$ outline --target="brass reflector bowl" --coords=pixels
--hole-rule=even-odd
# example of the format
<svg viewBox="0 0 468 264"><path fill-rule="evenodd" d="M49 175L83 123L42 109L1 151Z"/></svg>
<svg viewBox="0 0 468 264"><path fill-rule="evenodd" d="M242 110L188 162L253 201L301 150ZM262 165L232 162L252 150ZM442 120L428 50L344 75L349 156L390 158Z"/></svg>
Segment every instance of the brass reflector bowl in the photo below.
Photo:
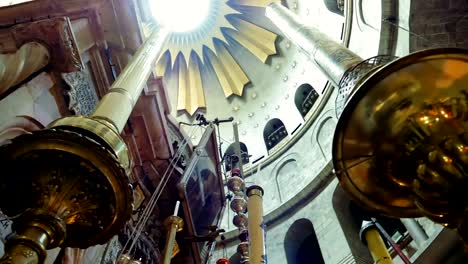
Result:
<svg viewBox="0 0 468 264"><path fill-rule="evenodd" d="M433 49L412 54L392 62L381 68L361 82L348 102L338 122L334 137L333 148L333 160L336 173L344 189L362 206L372 211L395 217L416 217L425 215L440 223L457 226L463 216L468 200L467 176L468 150L467 124L468 116L468 51L459 49Z"/></svg>
<svg viewBox="0 0 468 264"><path fill-rule="evenodd" d="M125 171L119 162L116 155L106 146L83 134L70 130L52 128L20 136L14 139L11 144L0 147L0 162L2 169L0 185L0 207L8 216L13 217L14 224L20 222L32 226L53 226L52 231L48 232L49 242L42 246L49 248L60 246L86 248L93 245L105 243L122 228L131 213L132 196ZM60 234L54 231L60 229L54 227L64 225L66 230L60 230ZM62 223L57 225L54 221Z"/></svg>

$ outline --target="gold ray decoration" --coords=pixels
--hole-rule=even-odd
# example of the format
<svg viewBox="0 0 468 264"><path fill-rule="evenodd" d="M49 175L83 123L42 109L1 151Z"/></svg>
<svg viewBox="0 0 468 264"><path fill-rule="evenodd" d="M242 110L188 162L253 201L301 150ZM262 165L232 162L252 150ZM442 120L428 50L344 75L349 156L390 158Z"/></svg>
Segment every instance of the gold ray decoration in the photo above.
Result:
<svg viewBox="0 0 468 264"><path fill-rule="evenodd" d="M251 81L238 62L229 51L229 43L226 39L226 34L248 50L261 61L265 62L270 55L276 54L275 41L278 35L243 19L250 14L243 14L231 7L228 2L234 6L241 6L264 7L268 4L276 1L254 0L212 0L212 11L208 16L206 22L198 29L191 32L179 33L172 33L166 44L166 53L162 55L154 69L154 73L158 76L166 76L170 74L177 74L178 81L177 92L178 90L177 111L185 111L192 116L198 109L206 107L201 68L209 64L213 65L214 72L226 98L233 95L242 96L245 85ZM153 23L149 23L142 28L145 33L150 31ZM219 40L220 44L214 43L215 38ZM212 51L203 53L204 48ZM243 16L232 16L240 13Z"/></svg>
<svg viewBox="0 0 468 264"><path fill-rule="evenodd" d="M244 86L251 81L249 79L240 66L230 53L225 47L224 45L217 45L216 48L217 57L210 57L210 60L219 82L224 92L226 98L234 94L242 97Z"/></svg>
<svg viewBox="0 0 468 264"><path fill-rule="evenodd" d="M235 23L237 27L238 31L232 31L231 34L232 37L241 44L260 60L264 63L270 55L276 54L276 49L275 42L277 35L263 28L241 19L235 18Z"/></svg>
<svg viewBox="0 0 468 264"><path fill-rule="evenodd" d="M203 27L200 33L195 36L180 36L180 34L173 34L168 42L167 47L171 54L171 58L175 58L181 52L185 58L188 58L193 50L198 54L204 63L202 55L203 46L207 46L211 50L215 51L213 39L217 38L227 43L227 42L220 28L229 28L235 30L234 26L224 17L228 14L242 14L234 9L227 4L228 0L224 0L220 5L220 10L217 10L216 15L212 19L215 21L207 21L208 24L217 25L207 28ZM174 67L174 59L171 67Z"/></svg>
<svg viewBox="0 0 468 264"><path fill-rule="evenodd" d="M163 54L162 55L159 59L156 64L156 66L153 72L156 76L164 76L166 72L168 63L171 59L169 54L166 54L169 52L165 51L167 52Z"/></svg>
<svg viewBox="0 0 468 264"><path fill-rule="evenodd" d="M275 2L280 2L280 0L237 0L236 2L241 5L250 6L261 7L265 7L269 4Z"/></svg>
<svg viewBox="0 0 468 264"><path fill-rule="evenodd" d="M177 110L186 110L191 116L195 113L198 108L202 108L206 107L204 94L199 63L197 59L198 55L193 53L189 58L189 62L185 64L185 60L183 57L179 62L178 95L178 99Z"/></svg>

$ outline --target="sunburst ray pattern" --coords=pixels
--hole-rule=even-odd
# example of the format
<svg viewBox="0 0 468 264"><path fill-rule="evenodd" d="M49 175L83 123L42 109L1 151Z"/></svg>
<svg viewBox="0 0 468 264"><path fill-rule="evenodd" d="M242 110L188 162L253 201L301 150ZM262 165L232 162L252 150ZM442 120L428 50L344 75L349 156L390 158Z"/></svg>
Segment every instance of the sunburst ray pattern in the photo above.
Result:
<svg viewBox="0 0 468 264"><path fill-rule="evenodd" d="M279 2L279 0L278 1L266 0L237 0L236 2L241 5L249 6L264 7L270 3L275 2Z"/></svg>
<svg viewBox="0 0 468 264"><path fill-rule="evenodd" d="M248 50L252 55L264 63L270 55L276 54L275 42L277 35L253 23L251 19L243 19L249 14L243 14L232 7L239 6L256 8L265 6L273 1L255 0L212 0L210 12L205 22L196 30L189 32L175 32L171 34L166 46L166 51L158 61L154 70L155 75L178 79L177 110L193 115L198 109L206 107L202 73L205 74L204 67L211 67L223 91L226 98L232 96L242 96L245 85L250 82L248 76L230 52L231 47L227 38L232 39Z"/></svg>
<svg viewBox="0 0 468 264"><path fill-rule="evenodd" d="M219 45L216 45L216 52L217 56L212 52L207 52L208 61L212 65L218 80L224 92L226 98L232 95L242 96L244 86L249 83L249 79L242 69L224 45L223 43L219 43Z"/></svg>
<svg viewBox="0 0 468 264"><path fill-rule="evenodd" d="M199 58L196 52L192 51L187 64L183 55L179 55L178 64L178 97L177 110L185 110L189 113L193 114L199 108L205 107L205 100L202 83L202 79L200 69L200 63Z"/></svg>

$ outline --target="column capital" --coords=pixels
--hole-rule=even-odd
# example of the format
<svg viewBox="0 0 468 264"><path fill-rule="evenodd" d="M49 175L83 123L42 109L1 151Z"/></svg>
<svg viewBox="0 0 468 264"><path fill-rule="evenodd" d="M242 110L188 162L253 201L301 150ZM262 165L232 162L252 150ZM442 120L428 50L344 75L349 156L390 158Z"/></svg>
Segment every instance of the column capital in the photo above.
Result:
<svg viewBox="0 0 468 264"><path fill-rule="evenodd" d="M258 195L262 197L264 195L264 191L263 188L257 185L253 185L249 187L248 187L246 192L249 197L253 195Z"/></svg>

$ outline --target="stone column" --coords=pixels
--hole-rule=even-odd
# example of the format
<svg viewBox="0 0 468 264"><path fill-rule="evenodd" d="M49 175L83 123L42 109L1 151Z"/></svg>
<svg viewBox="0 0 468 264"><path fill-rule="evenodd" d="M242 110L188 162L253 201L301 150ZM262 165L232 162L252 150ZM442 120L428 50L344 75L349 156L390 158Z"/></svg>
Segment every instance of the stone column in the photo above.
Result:
<svg viewBox="0 0 468 264"><path fill-rule="evenodd" d="M319 67L322 71L335 86L338 86L340 80L347 70L363 61L358 55L346 48L315 28L300 21L299 17L279 3L270 3L266 10L266 15L282 32L288 38L302 49Z"/></svg>
<svg viewBox="0 0 468 264"><path fill-rule="evenodd" d="M249 259L251 264L257 264L266 263L266 254L264 236L263 209L263 197L264 191L260 186L254 185L247 189L248 201L248 213L249 217L248 224L249 242L250 240L249 255L250 255Z"/></svg>
<svg viewBox="0 0 468 264"><path fill-rule="evenodd" d="M428 235L426 233L419 223L414 219L410 218L402 218L401 221L408 231L410 235L414 240L418 246L424 245L422 244L429 239Z"/></svg>
<svg viewBox="0 0 468 264"><path fill-rule="evenodd" d="M108 92L99 103L92 117L96 119L102 119L114 125L117 131L122 131L149 77L154 67L156 61L162 53L166 38L169 32L161 28L160 30L154 31L146 41L144 46L137 51L128 64L115 81Z"/></svg>
<svg viewBox="0 0 468 264"><path fill-rule="evenodd" d="M78 50L69 19L65 17L60 17L56 18L46 19L27 23L21 23L6 29L0 29L0 64L0 95L12 87L20 83L39 70L49 64L54 71L61 72L72 72L82 70L84 67Z"/></svg>

